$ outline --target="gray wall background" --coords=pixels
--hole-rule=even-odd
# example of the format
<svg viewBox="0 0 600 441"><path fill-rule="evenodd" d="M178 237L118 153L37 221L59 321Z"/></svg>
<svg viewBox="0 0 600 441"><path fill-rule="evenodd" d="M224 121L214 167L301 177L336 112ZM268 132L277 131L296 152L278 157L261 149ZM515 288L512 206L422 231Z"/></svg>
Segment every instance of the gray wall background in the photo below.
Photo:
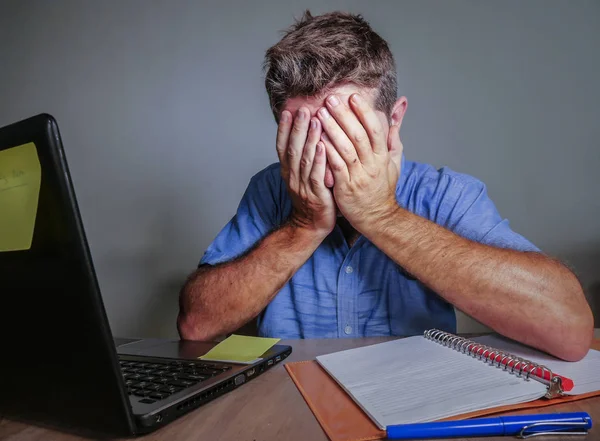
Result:
<svg viewBox="0 0 600 441"><path fill-rule="evenodd" d="M262 82L261 62L265 51L307 6L315 13L338 9L362 13L390 44L398 65L399 92L407 96L410 103L401 133L408 158L450 168L482 178L501 212L515 228L548 253L568 261L577 271L591 300L600 296L600 111L600 3L596 1L350 1L254 2L146 1L108 2L3 0L0 4L0 126L45 111L58 119L113 332L118 335L175 336L178 291L187 274L193 270L207 245L233 214L251 175L277 159L274 148L275 128ZM478 329L478 325L462 317L460 330Z"/></svg>

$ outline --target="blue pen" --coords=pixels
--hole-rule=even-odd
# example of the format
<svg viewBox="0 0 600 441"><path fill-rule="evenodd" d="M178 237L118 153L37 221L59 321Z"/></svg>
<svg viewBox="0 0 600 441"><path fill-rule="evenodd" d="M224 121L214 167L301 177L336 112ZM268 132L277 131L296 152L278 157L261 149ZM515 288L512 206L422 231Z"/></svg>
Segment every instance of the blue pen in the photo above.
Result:
<svg viewBox="0 0 600 441"><path fill-rule="evenodd" d="M563 413L531 415L507 416L456 421L436 422L387 426L387 439L418 439L487 436L514 436L527 437L535 434L570 433L585 434L592 426L592 420L589 414L585 412L577 412L573 413Z"/></svg>

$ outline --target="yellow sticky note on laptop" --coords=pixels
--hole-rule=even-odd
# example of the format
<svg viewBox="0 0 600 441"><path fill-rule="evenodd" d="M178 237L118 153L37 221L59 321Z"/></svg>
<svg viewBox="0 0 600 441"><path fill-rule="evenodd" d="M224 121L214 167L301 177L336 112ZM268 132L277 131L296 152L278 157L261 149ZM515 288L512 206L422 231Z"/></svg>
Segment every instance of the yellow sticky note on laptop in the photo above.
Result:
<svg viewBox="0 0 600 441"><path fill-rule="evenodd" d="M199 358L203 360L220 361L248 364L260 359L262 355L280 340L276 338L265 338L237 335L233 334L218 344L207 353Z"/></svg>
<svg viewBox="0 0 600 441"><path fill-rule="evenodd" d="M37 212L41 180L41 167L34 142L0 151L0 252L27 250L31 248Z"/></svg>

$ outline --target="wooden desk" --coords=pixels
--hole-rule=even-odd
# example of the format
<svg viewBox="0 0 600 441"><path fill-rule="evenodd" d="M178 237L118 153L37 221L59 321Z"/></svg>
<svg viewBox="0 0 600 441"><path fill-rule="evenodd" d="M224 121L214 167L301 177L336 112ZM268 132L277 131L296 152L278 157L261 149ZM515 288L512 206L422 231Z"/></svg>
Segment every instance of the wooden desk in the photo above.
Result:
<svg viewBox="0 0 600 441"><path fill-rule="evenodd" d="M282 364L251 381L239 389L223 396L181 418L152 434L139 438L144 441L151 440L188 441L275 441L283 440L296 441L326 441L327 437L286 372ZM311 359L319 355L390 340L385 338L368 338L364 339L299 340L281 342L293 346L293 353L287 361L297 361ZM15 422L0 418L0 441L70 441L87 439L72 435ZM539 412L587 411L596 423L600 423L600 397L538 410ZM596 426L584 440L600 439L600 426ZM573 437L554 436L546 439L572 441ZM484 438L488 440L506 441L507 438Z"/></svg>

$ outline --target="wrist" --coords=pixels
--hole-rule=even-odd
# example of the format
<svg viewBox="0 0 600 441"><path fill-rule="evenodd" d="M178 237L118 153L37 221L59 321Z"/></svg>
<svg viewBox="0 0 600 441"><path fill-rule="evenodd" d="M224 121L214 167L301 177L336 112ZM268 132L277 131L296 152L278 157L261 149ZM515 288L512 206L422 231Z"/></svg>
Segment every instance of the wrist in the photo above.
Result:
<svg viewBox="0 0 600 441"><path fill-rule="evenodd" d="M397 225L403 216L408 213L406 210L399 206L395 200L381 206L377 210L373 211L364 224L364 228L359 231L373 242L374 236L380 236L384 233L389 230L392 225Z"/></svg>
<svg viewBox="0 0 600 441"><path fill-rule="evenodd" d="M323 240L328 236L330 232L316 227L314 225L304 224L291 217L288 221L285 227L287 228L291 241L298 242L310 246L318 247Z"/></svg>

